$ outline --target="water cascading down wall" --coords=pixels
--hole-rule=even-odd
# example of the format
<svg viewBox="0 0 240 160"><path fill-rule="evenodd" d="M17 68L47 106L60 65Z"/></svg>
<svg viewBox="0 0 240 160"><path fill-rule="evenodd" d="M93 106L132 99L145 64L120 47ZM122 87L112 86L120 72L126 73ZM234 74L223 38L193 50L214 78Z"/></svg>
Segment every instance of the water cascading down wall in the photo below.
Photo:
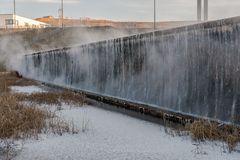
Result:
<svg viewBox="0 0 240 160"><path fill-rule="evenodd" d="M70 87L76 89L113 97L139 103L146 104L157 107L176 112L205 117L231 123L240 124L240 21L240 17L209 22L173 29L153 32L109 40L73 47L48 51L25 56L22 61L23 66L20 71L25 77L42 81L57 85Z"/></svg>

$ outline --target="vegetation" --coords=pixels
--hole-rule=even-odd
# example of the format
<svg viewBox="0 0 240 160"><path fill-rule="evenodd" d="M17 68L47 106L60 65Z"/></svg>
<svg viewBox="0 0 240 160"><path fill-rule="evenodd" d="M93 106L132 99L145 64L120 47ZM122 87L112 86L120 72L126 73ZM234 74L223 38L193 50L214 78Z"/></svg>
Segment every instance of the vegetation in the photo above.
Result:
<svg viewBox="0 0 240 160"><path fill-rule="evenodd" d="M26 86L37 85L37 83L36 82L24 79L16 72L0 72L0 93L5 93L10 91L10 86Z"/></svg>
<svg viewBox="0 0 240 160"><path fill-rule="evenodd" d="M1 139L10 138L14 138L14 139L36 136L36 134L41 133L41 131L45 126L46 128L45 119L48 118L48 114L46 111L40 110L33 106L28 105L19 103L15 96L14 96L10 94L5 94L0 97L0 105L1 103L0 112L0 137Z"/></svg>
<svg viewBox="0 0 240 160"><path fill-rule="evenodd" d="M3 159L9 159L9 153L12 149L11 145L13 144L15 140L21 139L32 138L38 138L39 133L51 133L61 135L64 133L69 133L74 134L78 133L78 129L74 125L72 122L68 122L55 115L55 113L43 108L38 106L47 104L60 106L63 101L63 103L74 104L80 106L84 104L84 96L74 93L65 91L61 92L47 92L31 94L16 94L11 92L9 87L15 85L20 86L24 86L37 85L37 83L29 80L24 79L19 76L17 72L0 72L0 135L0 159L2 158L1 155L6 155L7 158Z"/></svg>
<svg viewBox="0 0 240 160"><path fill-rule="evenodd" d="M185 130L189 132L192 138L196 141L204 141L208 140L213 141L222 141L227 143L230 153L236 147L239 142L240 144L240 128L236 126L224 125L220 125L219 123L206 121L204 120L199 120L201 121L196 121L192 123L187 125L185 128Z"/></svg>
<svg viewBox="0 0 240 160"><path fill-rule="evenodd" d="M191 136L192 140L198 143L199 144L203 142L210 141L216 141L223 142L224 146L227 146L228 151L230 152L234 151L236 147L240 141L240 128L237 126L231 125L219 124L219 123L206 120L197 120L192 123L189 123L184 126L171 127L165 128L165 132L173 136Z"/></svg>
<svg viewBox="0 0 240 160"><path fill-rule="evenodd" d="M80 106L84 104L84 99L86 99L82 95L66 91L64 92L58 92L52 93L54 92L50 92L44 93L46 92L30 94L16 94L16 98L17 96L18 100L23 101L33 102L38 104L42 104L55 105L61 106L62 102L66 103L67 104L71 104L80 105Z"/></svg>
<svg viewBox="0 0 240 160"><path fill-rule="evenodd" d="M0 62L0 72L5 72L6 70L5 64Z"/></svg>

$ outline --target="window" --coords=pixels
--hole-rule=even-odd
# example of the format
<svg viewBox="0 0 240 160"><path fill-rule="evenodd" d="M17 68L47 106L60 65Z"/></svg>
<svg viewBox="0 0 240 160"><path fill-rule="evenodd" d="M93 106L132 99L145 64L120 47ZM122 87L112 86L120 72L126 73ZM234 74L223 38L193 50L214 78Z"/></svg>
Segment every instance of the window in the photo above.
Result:
<svg viewBox="0 0 240 160"><path fill-rule="evenodd" d="M25 23L25 27L27 27L27 28L31 26L29 24L25 22L24 25Z"/></svg>
<svg viewBox="0 0 240 160"><path fill-rule="evenodd" d="M5 19L5 25L11 25L16 24L17 26L19 22L18 21L18 20L13 21L15 20L13 19ZM14 22L15 22L15 23L14 24Z"/></svg>
<svg viewBox="0 0 240 160"><path fill-rule="evenodd" d="M13 19L6 19L5 22L6 25L13 25L14 24L13 21L14 23Z"/></svg>

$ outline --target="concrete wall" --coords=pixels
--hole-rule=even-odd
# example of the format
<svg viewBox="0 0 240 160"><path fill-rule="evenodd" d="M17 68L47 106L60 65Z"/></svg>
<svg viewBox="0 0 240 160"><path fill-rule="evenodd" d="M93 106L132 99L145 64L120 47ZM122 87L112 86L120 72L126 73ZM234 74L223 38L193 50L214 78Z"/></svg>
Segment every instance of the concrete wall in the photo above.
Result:
<svg viewBox="0 0 240 160"><path fill-rule="evenodd" d="M240 124L240 52L239 48L240 40L240 17L210 22L167 30L153 32L89 44L76 47L49 51L26 56L22 61L22 67L20 72L26 77L64 86L72 87L78 89L128 100L129 101L143 103L173 111L192 115L201 116L232 123Z"/></svg>

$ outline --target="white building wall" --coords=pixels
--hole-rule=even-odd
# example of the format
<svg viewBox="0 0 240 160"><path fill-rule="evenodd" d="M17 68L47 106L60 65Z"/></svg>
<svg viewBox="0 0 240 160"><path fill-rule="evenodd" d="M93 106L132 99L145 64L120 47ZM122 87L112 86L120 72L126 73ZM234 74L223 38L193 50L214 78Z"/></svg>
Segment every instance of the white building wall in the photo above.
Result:
<svg viewBox="0 0 240 160"><path fill-rule="evenodd" d="M13 19L13 15L11 14L2 14L4 15L0 15L0 28L12 28L12 25L7 25L6 22L7 19Z"/></svg>
<svg viewBox="0 0 240 160"><path fill-rule="evenodd" d="M0 28L45 28L50 26L50 25L31 19L23 17L16 15L15 14L15 18L13 14L0 14ZM14 19L16 20L14 24Z"/></svg>

